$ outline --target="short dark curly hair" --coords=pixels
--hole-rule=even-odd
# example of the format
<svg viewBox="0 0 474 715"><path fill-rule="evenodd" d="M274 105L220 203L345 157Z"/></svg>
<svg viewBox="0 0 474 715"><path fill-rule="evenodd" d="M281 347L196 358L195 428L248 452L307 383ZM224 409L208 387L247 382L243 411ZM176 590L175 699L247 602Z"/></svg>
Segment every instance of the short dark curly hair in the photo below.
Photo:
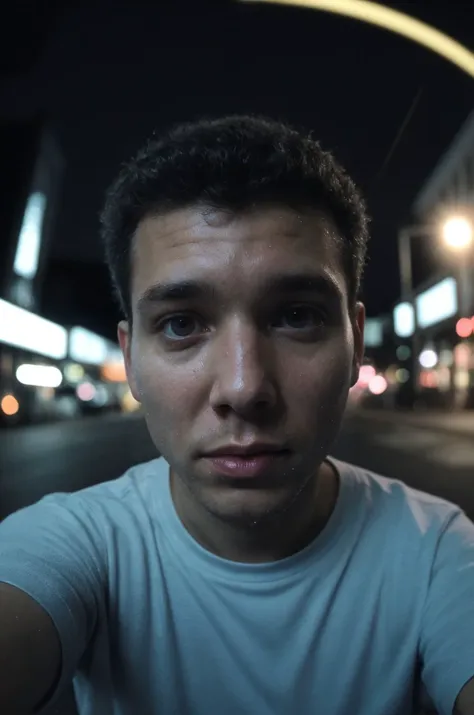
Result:
<svg viewBox="0 0 474 715"><path fill-rule="evenodd" d="M365 204L353 181L328 151L323 150L310 134L301 132L284 123L262 117L242 116L229 116L225 118L180 124L158 138L154 137L132 160L122 166L120 173L108 191L101 217L101 226L106 258L114 289L124 315L130 320L132 315L130 294L131 250L134 234L141 220L150 215L157 215L196 204L238 212L260 203L273 202L300 208L315 208L328 212L338 228L350 299L355 300L359 291L366 258L368 235L368 219Z"/></svg>

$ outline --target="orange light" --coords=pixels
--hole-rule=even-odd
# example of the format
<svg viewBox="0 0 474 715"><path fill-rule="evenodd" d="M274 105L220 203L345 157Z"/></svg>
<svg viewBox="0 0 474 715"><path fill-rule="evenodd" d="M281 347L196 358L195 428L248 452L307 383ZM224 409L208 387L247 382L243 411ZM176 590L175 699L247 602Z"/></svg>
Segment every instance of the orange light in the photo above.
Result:
<svg viewBox="0 0 474 715"><path fill-rule="evenodd" d="M19 409L19 403L17 399L12 395L7 394L3 397L0 403L0 407L4 414L8 416L13 416L18 413Z"/></svg>
<svg viewBox="0 0 474 715"><path fill-rule="evenodd" d="M103 366L101 372L101 376L103 380L111 382L126 382L127 377L126 376L125 366L123 362L119 362L115 363L108 363Z"/></svg>
<svg viewBox="0 0 474 715"><path fill-rule="evenodd" d="M474 319L462 318L457 321L456 326L456 332L459 337L463 338L467 338L473 333L474 329Z"/></svg>

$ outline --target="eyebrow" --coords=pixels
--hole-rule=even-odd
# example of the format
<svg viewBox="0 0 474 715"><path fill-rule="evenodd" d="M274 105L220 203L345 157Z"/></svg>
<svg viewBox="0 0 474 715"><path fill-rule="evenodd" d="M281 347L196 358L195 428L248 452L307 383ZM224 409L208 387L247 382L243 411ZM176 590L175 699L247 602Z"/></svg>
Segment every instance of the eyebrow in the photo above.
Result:
<svg viewBox="0 0 474 715"><path fill-rule="evenodd" d="M169 302L177 303L195 300L217 300L217 289L207 282L200 280L184 280L170 283L158 283L148 288L140 297L137 302L138 313L144 313L154 305ZM270 277L262 285L260 291L262 295L275 294L283 294L318 293L328 298L337 299L341 296L341 291L337 283L330 275L321 273L304 272L295 274L282 274Z"/></svg>

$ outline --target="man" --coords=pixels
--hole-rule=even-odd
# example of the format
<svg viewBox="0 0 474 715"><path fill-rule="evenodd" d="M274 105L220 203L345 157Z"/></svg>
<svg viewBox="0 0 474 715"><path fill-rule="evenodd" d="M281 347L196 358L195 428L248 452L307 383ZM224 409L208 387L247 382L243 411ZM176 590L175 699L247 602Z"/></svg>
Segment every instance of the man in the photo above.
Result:
<svg viewBox="0 0 474 715"><path fill-rule="evenodd" d="M276 122L242 116L181 126L151 143L124 167L108 195L102 222L107 258L125 318L117 329L133 394L142 404L148 428L162 458L134 467L118 480L69 495L52 495L4 520L0 535L0 713L39 712L73 678L80 715L242 715L406 715L414 711L418 694L426 689L440 714L474 715L472 677L474 673L474 527L456 506L328 457L340 427L350 387L356 382L363 353L364 307L357 300L368 235L365 206L346 172L312 138Z"/></svg>

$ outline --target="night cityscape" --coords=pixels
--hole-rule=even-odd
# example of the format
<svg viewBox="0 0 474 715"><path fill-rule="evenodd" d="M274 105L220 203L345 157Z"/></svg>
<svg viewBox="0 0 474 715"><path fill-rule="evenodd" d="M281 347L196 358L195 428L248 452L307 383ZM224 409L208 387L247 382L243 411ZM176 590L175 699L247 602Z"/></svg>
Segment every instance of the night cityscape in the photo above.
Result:
<svg viewBox="0 0 474 715"><path fill-rule="evenodd" d="M146 427L147 411L129 382L116 328L124 315L114 295L100 235L100 215L108 188L120 169L148 139L178 123L234 115L268 116L308 132L336 157L361 190L370 216L368 258L359 298L366 308L363 359L350 392L342 426L331 456L456 504L474 521L474 249L474 15L471 3L423 0L379 3L434 28L466 49L466 68L405 36L329 8L329 12L277 3L224 0L81 4L67 0L61 4L37 0L29 6L15 5L0 34L0 521L49 494L74 492L119 478L128 468L160 456ZM99 710L79 709L69 689L45 715L98 715ZM402 715L443 712L431 704ZM134 712L103 708L104 715ZM0 583L2 559L0 528Z"/></svg>

